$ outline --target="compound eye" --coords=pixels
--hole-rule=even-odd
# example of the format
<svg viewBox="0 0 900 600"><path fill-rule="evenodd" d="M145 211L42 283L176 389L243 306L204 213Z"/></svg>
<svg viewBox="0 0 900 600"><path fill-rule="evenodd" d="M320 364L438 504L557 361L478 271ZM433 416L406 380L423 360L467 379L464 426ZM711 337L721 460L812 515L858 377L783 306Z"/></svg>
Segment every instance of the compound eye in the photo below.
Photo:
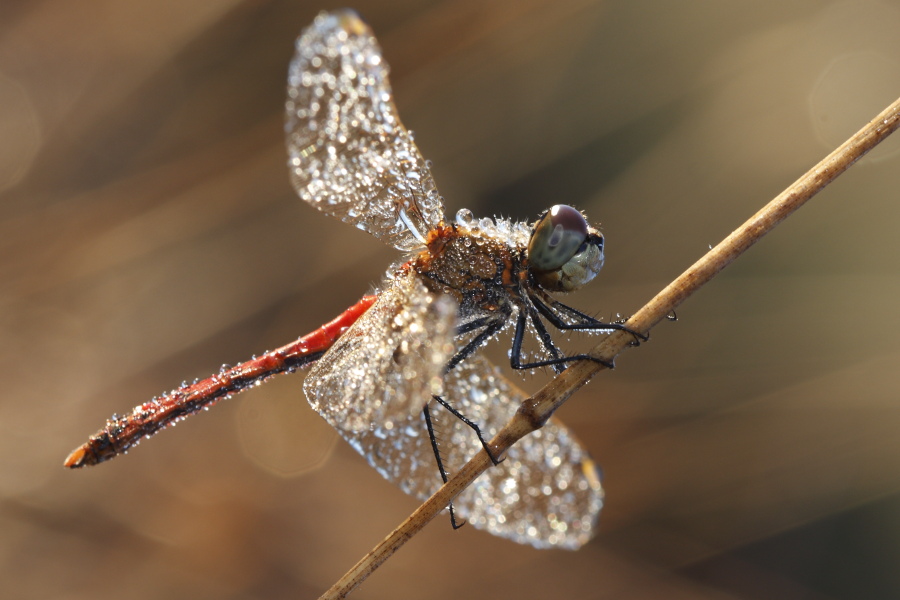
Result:
<svg viewBox="0 0 900 600"><path fill-rule="evenodd" d="M588 225L582 214L572 207L565 205L556 205L549 210L535 223L527 250L527 254L531 267L538 271L554 271L559 269L573 257L588 237Z"/></svg>

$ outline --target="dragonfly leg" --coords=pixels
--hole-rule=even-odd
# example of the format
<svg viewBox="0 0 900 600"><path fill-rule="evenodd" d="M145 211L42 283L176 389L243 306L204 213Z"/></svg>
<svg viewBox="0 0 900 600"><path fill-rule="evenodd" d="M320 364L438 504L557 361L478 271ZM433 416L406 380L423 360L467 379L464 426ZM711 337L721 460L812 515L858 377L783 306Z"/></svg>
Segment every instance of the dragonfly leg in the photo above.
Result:
<svg viewBox="0 0 900 600"><path fill-rule="evenodd" d="M429 437L440 474L443 482L447 483L448 479L448 475L443 464L434 430L429 408L427 403L423 409L423 412ZM451 525L454 530L463 526L465 522L458 522L456 518L452 500L448 505L450 515Z"/></svg>
<svg viewBox="0 0 900 600"><path fill-rule="evenodd" d="M483 330L479 333L452 357L445 368L444 372L447 373L462 361L471 355L479 348L501 330L506 322L509 314L501 313L498 316L484 319L479 319L476 325L465 326L458 329L458 333L466 333L477 329L483 326Z"/></svg>
<svg viewBox="0 0 900 600"><path fill-rule="evenodd" d="M563 356L562 353L554 343L547 329L533 305L527 305L528 316L535 330L538 334L540 342L549 355L551 359L557 360ZM556 372L559 373L566 369L564 364L556 364L552 366ZM519 352L521 352L521 343L519 347Z"/></svg>
<svg viewBox="0 0 900 600"><path fill-rule="evenodd" d="M525 363L521 362L522 347L528 316L527 311L520 311L516 324L512 347L510 353L510 363L512 368L518 370L531 369L539 367L548 366L554 367L568 363L583 360L589 360L600 364L612 370L615 366L613 361L609 361L587 354L580 354L553 358L545 360L536 361Z"/></svg>
<svg viewBox="0 0 900 600"><path fill-rule="evenodd" d="M529 298L536 309L555 327L560 330L572 330L605 331L622 330L634 336L634 346L641 342L650 340L648 336L637 331L631 329L619 322L602 322L574 308L557 301L554 301L549 305L535 295L531 295ZM575 323L568 323L559 316L554 310L565 313L579 321Z"/></svg>
<svg viewBox="0 0 900 600"><path fill-rule="evenodd" d="M499 459L494 456L493 452L484 437L479 426L453 407L439 396L433 396L434 399L450 413L472 429L476 434L483 448L489 457L493 464L495 466L503 462L504 458Z"/></svg>

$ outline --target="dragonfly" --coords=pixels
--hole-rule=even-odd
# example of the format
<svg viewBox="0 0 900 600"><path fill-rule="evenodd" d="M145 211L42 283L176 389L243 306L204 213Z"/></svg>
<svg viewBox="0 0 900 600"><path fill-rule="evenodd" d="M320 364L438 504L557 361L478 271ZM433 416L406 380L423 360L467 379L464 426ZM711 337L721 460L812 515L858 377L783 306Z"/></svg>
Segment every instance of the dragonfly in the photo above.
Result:
<svg viewBox="0 0 900 600"><path fill-rule="evenodd" d="M555 418L508 450L502 461L492 455L487 440L510 419L526 395L478 350L506 330L511 330L510 365L519 371L546 367L559 372L575 360L600 360L585 354L565 355L554 341L551 330L603 333L625 328L620 322L604 323L555 299L554 294L575 290L595 278L604 262L604 238L578 210L557 204L531 224L499 218L476 219L464 208L449 222L429 167L398 117L382 52L369 26L352 10L321 14L298 37L288 76L285 130L292 184L299 196L318 210L353 225L406 254L389 268L381 287L315 331L291 343L142 403L126 415L113 415L102 429L69 455L64 464L70 469L97 464L123 453L165 427L273 376L311 366L303 387L310 405L384 477L418 499L428 499L473 453L485 449L496 464L453 500L449 510L480 530L540 548L579 548L594 535L604 496L599 469L572 432Z"/></svg>

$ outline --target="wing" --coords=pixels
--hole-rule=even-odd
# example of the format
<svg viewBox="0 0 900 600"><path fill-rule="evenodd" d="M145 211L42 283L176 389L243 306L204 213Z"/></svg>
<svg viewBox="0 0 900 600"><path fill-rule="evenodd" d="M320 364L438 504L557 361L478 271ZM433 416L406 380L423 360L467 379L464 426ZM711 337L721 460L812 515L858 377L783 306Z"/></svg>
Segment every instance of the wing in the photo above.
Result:
<svg viewBox="0 0 900 600"><path fill-rule="evenodd" d="M323 13L297 38L295 55L290 65L286 106L286 137L292 183L300 197L320 210L351 224L402 250L411 250L424 245L425 235L443 220L442 200L436 189L430 170L398 116L392 98L387 66L371 30L354 11L346 10L333 13Z"/></svg>
<svg viewBox="0 0 900 600"><path fill-rule="evenodd" d="M475 527L520 543L529 543L536 547L575 549L587 542L594 534L603 499L603 492L597 467L581 444L561 422L552 418L543 428L525 437L509 450L505 460L482 475L454 501L457 512ZM457 410L479 425L486 439L493 437L508 421L527 396L502 375L500 370L483 357L475 355L463 362L445 377L446 400ZM481 447L470 428L444 409L432 411L436 431L442 432L441 451L447 465L459 467Z"/></svg>
<svg viewBox="0 0 900 600"><path fill-rule="evenodd" d="M594 535L603 495L599 474L588 454L567 428L553 418L544 427L523 439L508 452L506 460L486 472L454 501L457 513L475 527L520 543L529 543L539 548L578 548ZM362 366L349 370L337 364L339 370L329 387L334 389L327 401L345 405L340 408L315 407L380 474L409 494L424 500L431 496L442 484L421 410L430 392L419 383L414 412L401 413L390 411L394 418L385 423L376 418L367 403L383 403L396 396L398 388L410 387L393 379L383 391L379 390L377 379ZM474 354L444 377L444 398L481 427L486 439L492 437L512 416L526 396L508 381L496 367L480 356ZM436 435L446 467L457 468L482 448L473 430L432 400L430 405ZM347 410L366 412L368 428L352 427L342 413ZM386 322L391 319L389 311L372 321ZM387 361L377 358L371 366L378 370ZM318 386L322 376L313 371L313 387ZM429 378L441 372L426 368ZM315 369L330 359L327 354ZM365 346L367 341L362 340L354 345ZM363 389L370 390L363 395L356 392ZM345 398L352 398L347 408Z"/></svg>
<svg viewBox="0 0 900 600"><path fill-rule="evenodd" d="M326 354L313 366L304 383L304 390L311 406L352 443L355 438L378 428L389 430L416 415L420 416L425 403L435 394L442 393L441 373L453 350L452 341L455 333L457 305L450 297L432 295L413 272L401 274L390 280L373 305L343 334Z"/></svg>

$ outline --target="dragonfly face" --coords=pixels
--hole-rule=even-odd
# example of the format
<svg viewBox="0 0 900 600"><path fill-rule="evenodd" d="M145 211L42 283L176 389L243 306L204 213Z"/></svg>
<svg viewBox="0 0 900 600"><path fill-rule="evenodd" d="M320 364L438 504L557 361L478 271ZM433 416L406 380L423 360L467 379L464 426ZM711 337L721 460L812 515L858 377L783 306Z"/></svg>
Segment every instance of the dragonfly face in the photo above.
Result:
<svg viewBox="0 0 900 600"><path fill-rule="evenodd" d="M598 274L604 262L603 237L597 230L589 226L583 215L572 207L565 205L556 205L541 216L535 224L527 251L529 265L535 276L537 283L549 291L558 291L567 292L576 290L589 282Z"/></svg>

